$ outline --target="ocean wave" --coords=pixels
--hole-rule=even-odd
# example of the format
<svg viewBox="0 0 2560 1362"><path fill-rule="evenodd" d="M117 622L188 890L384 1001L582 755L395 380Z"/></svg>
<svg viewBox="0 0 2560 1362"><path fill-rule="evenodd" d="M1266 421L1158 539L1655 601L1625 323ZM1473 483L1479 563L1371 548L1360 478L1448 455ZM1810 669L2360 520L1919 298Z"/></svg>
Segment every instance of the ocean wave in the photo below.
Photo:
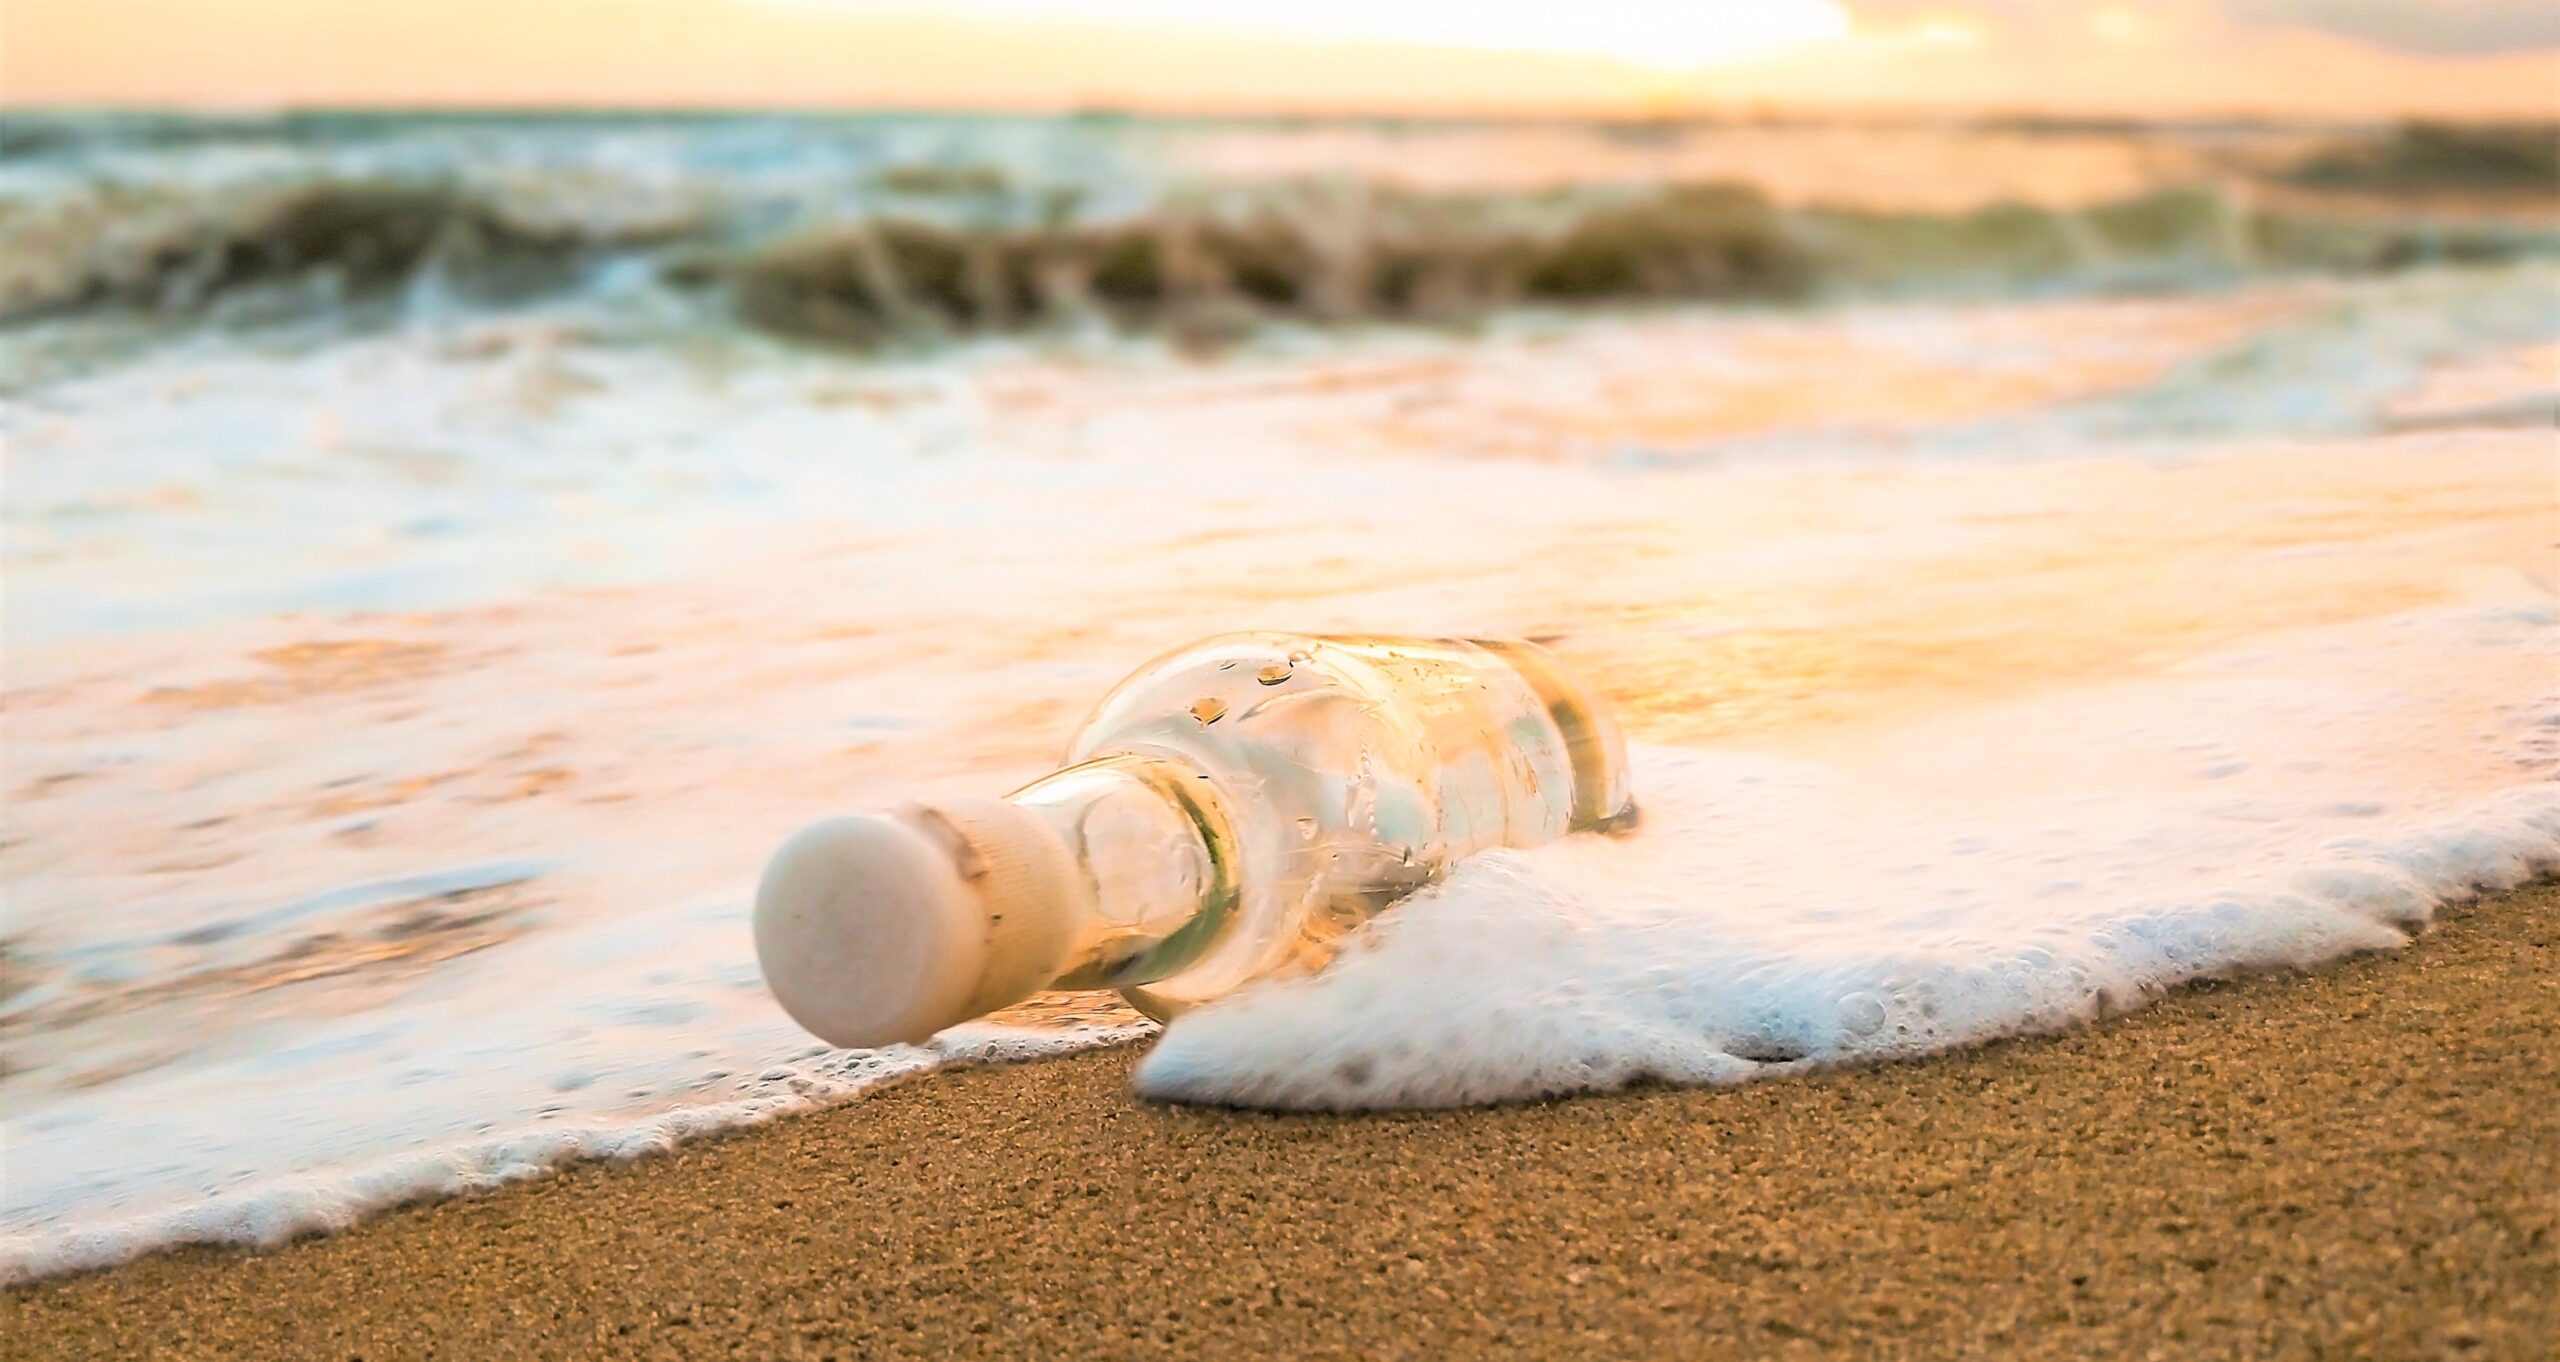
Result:
<svg viewBox="0 0 2560 1362"><path fill-rule="evenodd" d="M2504 126L2479 126L2411 120L2380 136L2340 140L2305 156L2285 170L2284 179L2310 188L2351 192L2492 193L2546 198L2560 188L2560 124L2546 122Z"/></svg>
<svg viewBox="0 0 2560 1362"><path fill-rule="evenodd" d="M245 290L288 283L324 283L324 303L407 286L431 271L469 295L502 298L554 290L571 280L575 267L606 252L656 244L681 235L691 224L678 220L546 217L500 198L442 183L368 179L249 186L216 193L87 196L0 217L0 320L24 320L103 308L187 316Z"/></svg>
<svg viewBox="0 0 2560 1362"><path fill-rule="evenodd" d="M0 324L96 313L189 320L247 294L269 300L261 316L321 311L435 281L440 297L494 303L571 290L607 261L636 261L659 286L755 329L795 340L860 347L1094 323L1216 342L1270 321L1463 323L1509 308L1672 302L1784 303L1824 298L2190 288L2271 272L2383 273L2430 263L2478 264L2560 254L2560 228L2501 220L2436 220L2265 208L2241 186L2184 186L2071 209L2010 202L1952 214L1782 206L1748 184L1710 183L1533 193L1425 194L1371 185L1289 182L1158 197L1133 213L1093 214L1076 194L1013 188L998 171L974 166L874 176L865 194L812 212L702 192L374 177L73 196L0 214Z"/></svg>
<svg viewBox="0 0 2560 1362"><path fill-rule="evenodd" d="M1781 208L1747 185L1710 184L1573 200L1306 194L1227 211L1168 209L1144 221L1097 227L955 227L906 218L819 228L697 270L692 282L727 285L748 323L790 337L852 344L1017 328L1053 319L1091 317L1211 339L1269 319L1459 321L1508 307L1665 302L1786 302L1821 297L2192 287L2268 272L2382 273L2430 263L2488 264L2560 251L2560 234L2508 224L2375 222L2254 211L2245 196L2203 187L2171 190L2075 210L2008 204L1956 215Z"/></svg>

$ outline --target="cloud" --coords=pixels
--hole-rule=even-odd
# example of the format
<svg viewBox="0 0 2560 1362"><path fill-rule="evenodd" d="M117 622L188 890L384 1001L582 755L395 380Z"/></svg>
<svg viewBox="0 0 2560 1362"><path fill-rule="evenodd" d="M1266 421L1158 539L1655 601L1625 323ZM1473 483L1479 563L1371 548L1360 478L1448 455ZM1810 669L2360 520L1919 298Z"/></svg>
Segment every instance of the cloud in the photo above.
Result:
<svg viewBox="0 0 2560 1362"><path fill-rule="evenodd" d="M2212 0L2208 7L2239 23L2269 27L2306 28L2355 39L2377 47L2432 56L2470 56L2560 48L2560 4L2550 0ZM2055 3L2051 0L1854 0L1851 7L1859 17L1891 24L1935 18L1974 18L2009 31L2059 28L2086 19L2097 11L2122 6L2097 3Z"/></svg>
<svg viewBox="0 0 2560 1362"><path fill-rule="evenodd" d="M2342 0L2225 0L2225 7L2233 16L2249 21L2315 28L2395 49L2444 56L2475 55L2560 47L2560 5L2548 0Z"/></svg>

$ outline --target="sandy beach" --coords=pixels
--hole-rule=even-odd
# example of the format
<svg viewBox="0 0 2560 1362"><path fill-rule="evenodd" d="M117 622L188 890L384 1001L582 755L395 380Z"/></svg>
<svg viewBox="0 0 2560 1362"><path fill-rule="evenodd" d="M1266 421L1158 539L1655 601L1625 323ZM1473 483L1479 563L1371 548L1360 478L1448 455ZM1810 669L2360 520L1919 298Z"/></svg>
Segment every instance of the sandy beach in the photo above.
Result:
<svg viewBox="0 0 2560 1362"><path fill-rule="evenodd" d="M2546 884L2461 907L2404 952L2184 990L2146 1010L2054 1037L2002 1043L1934 1060L1747 1085L1428 1114L1293 1118L1143 1104L1127 1088L1135 1047L1022 1066L945 1071L856 1102L627 1166L586 1166L500 1193L399 1211L350 1233L260 1254L192 1249L0 1296L0 1336L18 1357L465 1357L1452 1356L2548 1357L2560 1341L2560 1008L2560 889Z"/></svg>

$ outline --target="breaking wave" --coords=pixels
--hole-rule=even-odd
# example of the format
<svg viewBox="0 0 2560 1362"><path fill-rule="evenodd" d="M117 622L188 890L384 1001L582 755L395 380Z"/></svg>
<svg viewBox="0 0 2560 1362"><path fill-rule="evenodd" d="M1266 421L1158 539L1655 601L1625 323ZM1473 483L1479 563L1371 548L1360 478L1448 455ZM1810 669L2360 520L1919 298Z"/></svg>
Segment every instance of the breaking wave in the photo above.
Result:
<svg viewBox="0 0 2560 1362"><path fill-rule="evenodd" d="M2560 228L2513 216L2344 211L2237 176L2171 185L2076 207L2000 201L1961 211L1898 211L1839 203L1783 204L1746 182L1433 191L1338 177L1199 183L1102 163L1061 180L969 160L792 161L770 151L679 139L644 156L611 145L575 165L555 155L473 169L466 144L433 156L261 156L230 149L141 173L112 155L92 163L62 154L0 175L0 326L97 315L168 322L326 316L363 302L430 292L440 304L499 304L639 278L663 295L784 338L862 347L1093 323L1214 342L1270 321L1463 323L1509 307L2192 288L2273 272L2365 273L2560 254ZM2303 174L2335 180L2352 163L2331 159Z"/></svg>

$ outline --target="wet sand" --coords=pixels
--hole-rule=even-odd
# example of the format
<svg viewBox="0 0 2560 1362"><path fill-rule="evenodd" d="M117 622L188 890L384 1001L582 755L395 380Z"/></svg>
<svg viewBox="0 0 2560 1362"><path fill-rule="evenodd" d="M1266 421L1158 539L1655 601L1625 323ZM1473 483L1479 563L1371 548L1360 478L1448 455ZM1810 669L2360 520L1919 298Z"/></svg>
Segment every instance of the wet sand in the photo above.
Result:
<svg viewBox="0 0 2560 1362"><path fill-rule="evenodd" d="M1148 1107L1127 1091L1134 1048L1018 1067L945 1072L851 1104L624 1167L590 1166L489 1196L409 1208L348 1234L258 1255L195 1249L0 1296L0 1351L24 1357L1151 1356L1441 1357L1452 1356L2551 1357L2560 1342L2560 887L2546 884L2458 909L2413 947L2306 976L2265 976L2183 991L2147 1010L2058 1037L2008 1042L1930 1061L1712 1091L1665 1091L1466 1112L1333 1119Z"/></svg>

